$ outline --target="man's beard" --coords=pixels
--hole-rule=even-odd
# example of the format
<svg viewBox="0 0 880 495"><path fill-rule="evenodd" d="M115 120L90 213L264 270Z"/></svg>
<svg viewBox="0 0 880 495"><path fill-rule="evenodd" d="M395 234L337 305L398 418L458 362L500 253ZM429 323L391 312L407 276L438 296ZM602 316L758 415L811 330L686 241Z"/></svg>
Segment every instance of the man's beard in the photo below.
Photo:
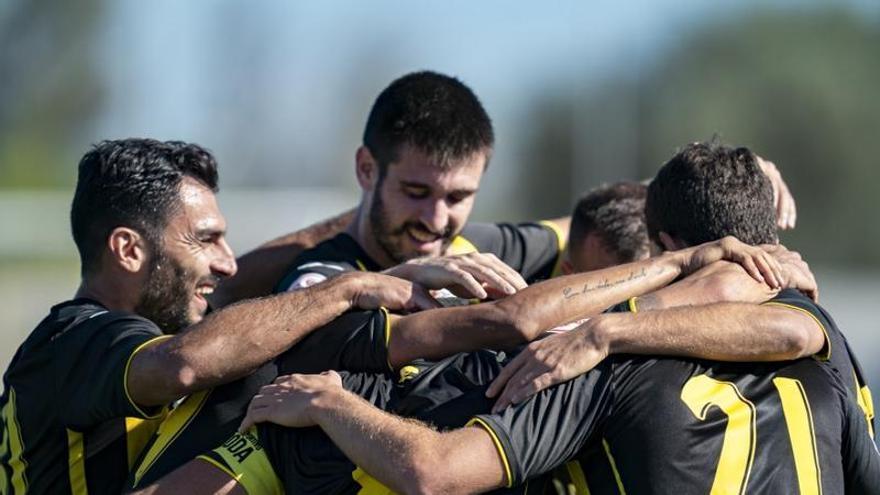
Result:
<svg viewBox="0 0 880 495"><path fill-rule="evenodd" d="M407 230L412 227L425 230L418 222L406 222L394 230L388 223L386 211L381 195L381 180L377 186L369 212L369 218L373 236L386 254L393 262L399 264L421 256L420 254L404 253L399 243L395 244L394 239L401 239L407 235ZM454 235L451 224L447 226L441 235L442 243L441 254L445 251Z"/></svg>
<svg viewBox="0 0 880 495"><path fill-rule="evenodd" d="M189 310L191 295L187 287L187 281L191 278L189 274L180 264L168 257L160 250L154 250L157 255L150 267L147 283L142 293L141 298L135 308L135 313L152 321L166 334L174 334L192 323L189 314Z"/></svg>

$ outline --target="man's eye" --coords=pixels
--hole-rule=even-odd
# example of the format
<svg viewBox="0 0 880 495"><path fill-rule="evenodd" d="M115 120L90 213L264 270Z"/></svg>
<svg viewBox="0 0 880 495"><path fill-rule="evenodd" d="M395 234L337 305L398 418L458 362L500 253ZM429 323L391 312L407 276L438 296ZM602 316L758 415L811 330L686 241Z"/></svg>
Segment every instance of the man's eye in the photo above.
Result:
<svg viewBox="0 0 880 495"><path fill-rule="evenodd" d="M425 199L428 195L428 191L423 189L408 189L410 188L404 190L404 193L409 197L413 199Z"/></svg>
<svg viewBox="0 0 880 495"><path fill-rule="evenodd" d="M456 204L466 199L471 195L469 194L453 194L448 196L448 202L451 204Z"/></svg>

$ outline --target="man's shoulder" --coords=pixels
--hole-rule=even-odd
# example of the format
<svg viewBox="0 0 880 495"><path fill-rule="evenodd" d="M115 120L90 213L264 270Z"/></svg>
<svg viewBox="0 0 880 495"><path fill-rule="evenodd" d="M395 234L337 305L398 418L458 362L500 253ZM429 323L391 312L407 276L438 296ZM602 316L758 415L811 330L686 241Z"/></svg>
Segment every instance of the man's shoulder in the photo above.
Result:
<svg viewBox="0 0 880 495"><path fill-rule="evenodd" d="M320 243L314 247L300 253L285 273L276 287L274 292L282 292L296 288L305 288L344 272L360 270L373 270L373 262L364 254L363 250L351 236L346 233L341 233Z"/></svg>
<svg viewBox="0 0 880 495"><path fill-rule="evenodd" d="M103 328L110 326L125 327L136 327L149 333L162 334L153 322L134 313L122 311L112 311L96 301L84 298L77 298L57 304L51 308L49 314L38 324L25 341L22 347L32 348L40 346L60 338L67 339L74 336L81 336L85 333L89 333L88 328L96 329ZM85 328L85 332L79 332Z"/></svg>

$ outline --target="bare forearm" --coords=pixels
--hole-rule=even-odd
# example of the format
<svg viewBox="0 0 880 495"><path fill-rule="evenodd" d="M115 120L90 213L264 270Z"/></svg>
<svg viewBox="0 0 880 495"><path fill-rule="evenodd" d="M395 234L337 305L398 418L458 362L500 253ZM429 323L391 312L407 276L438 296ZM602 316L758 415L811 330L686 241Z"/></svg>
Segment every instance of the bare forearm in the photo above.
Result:
<svg viewBox="0 0 880 495"><path fill-rule="evenodd" d="M344 230L353 219L355 210L350 210L335 217L274 239L241 256L237 261L238 273L233 277L223 281L211 299L212 304L219 308L244 299L270 295L275 285L301 252L312 247Z"/></svg>
<svg viewBox="0 0 880 495"><path fill-rule="evenodd" d="M353 394L343 391L324 400L324 406L318 405L315 417L322 428L340 449L357 465L397 493L475 493L503 486L504 482L501 463L488 435L479 428L467 428L445 433L441 433L415 421L401 418L379 410ZM435 459L444 459L443 463L437 464Z"/></svg>
<svg viewBox="0 0 880 495"><path fill-rule="evenodd" d="M630 297L654 290L674 280L680 272L678 257L665 255L660 257L592 272L556 278L536 284L502 300L473 306L428 311L394 320L389 345L389 360L394 367L419 358L440 358L454 353L486 348L506 349L534 339L544 330L601 312L608 307Z"/></svg>
<svg viewBox="0 0 880 495"><path fill-rule="evenodd" d="M308 289L240 303L209 315L203 321L171 339L137 353L132 361L128 380L129 390L134 401L146 406L165 404L187 394L231 381L247 374L284 351L313 330L326 324L352 307L352 289L349 277L343 276Z"/></svg>
<svg viewBox="0 0 880 495"><path fill-rule="evenodd" d="M637 314L602 314L594 323L607 340L610 353L627 353L684 356L723 361L776 361L793 359L817 353L825 342L821 329L806 315L787 309L743 303L719 303L707 305L676 308L660 311L641 311Z"/></svg>

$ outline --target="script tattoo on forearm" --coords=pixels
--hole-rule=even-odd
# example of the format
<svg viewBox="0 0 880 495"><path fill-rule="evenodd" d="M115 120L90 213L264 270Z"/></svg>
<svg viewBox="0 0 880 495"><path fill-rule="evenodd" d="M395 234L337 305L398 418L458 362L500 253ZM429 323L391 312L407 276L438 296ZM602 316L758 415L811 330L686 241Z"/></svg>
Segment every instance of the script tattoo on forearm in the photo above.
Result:
<svg viewBox="0 0 880 495"><path fill-rule="evenodd" d="M599 290L611 288L623 284L644 278L648 276L648 272L646 268L641 268L640 270L631 272L626 276L610 281L606 279L601 282L591 286L588 282L581 286L567 287L562 290L562 294L565 299L570 299L574 297L590 293ZM658 269L657 274L661 274L664 270Z"/></svg>

